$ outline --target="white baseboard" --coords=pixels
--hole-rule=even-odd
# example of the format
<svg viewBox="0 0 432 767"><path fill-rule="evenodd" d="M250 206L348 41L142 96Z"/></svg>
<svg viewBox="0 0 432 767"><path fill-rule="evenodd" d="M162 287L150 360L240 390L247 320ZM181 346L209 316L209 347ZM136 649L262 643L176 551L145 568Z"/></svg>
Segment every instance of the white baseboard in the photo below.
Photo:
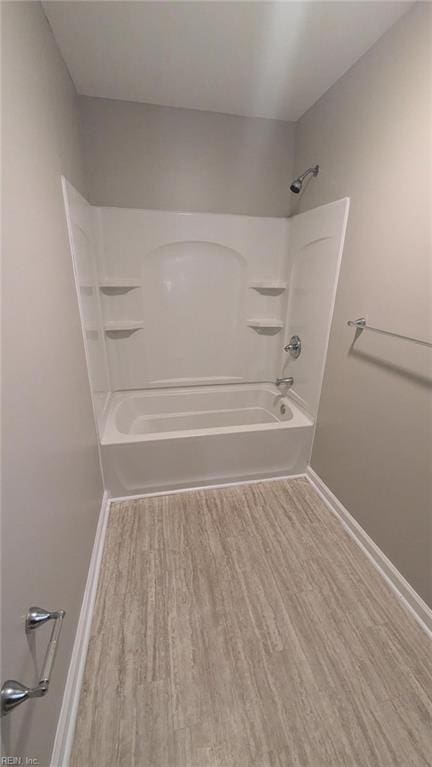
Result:
<svg viewBox="0 0 432 767"><path fill-rule="evenodd" d="M105 491L102 501L83 599L65 687L56 733L50 765L50 767L68 767L71 751L87 652L99 574L110 505L109 494Z"/></svg>
<svg viewBox="0 0 432 767"><path fill-rule="evenodd" d="M396 595L402 604L416 620L432 639L432 611L411 586L408 582L370 537L311 467L307 466L306 475L308 480L331 511L336 514L344 527L375 567Z"/></svg>

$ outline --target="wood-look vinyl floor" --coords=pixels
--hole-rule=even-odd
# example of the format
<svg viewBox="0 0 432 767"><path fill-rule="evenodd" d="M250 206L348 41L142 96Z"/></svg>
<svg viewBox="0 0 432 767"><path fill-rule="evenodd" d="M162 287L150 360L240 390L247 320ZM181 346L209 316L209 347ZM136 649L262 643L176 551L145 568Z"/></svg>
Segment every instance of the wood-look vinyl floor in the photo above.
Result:
<svg viewBox="0 0 432 767"><path fill-rule="evenodd" d="M74 744L71 767L420 767L432 765L432 667L430 639L404 610L377 572L304 479L295 479L150 498L115 504L111 509Z"/></svg>

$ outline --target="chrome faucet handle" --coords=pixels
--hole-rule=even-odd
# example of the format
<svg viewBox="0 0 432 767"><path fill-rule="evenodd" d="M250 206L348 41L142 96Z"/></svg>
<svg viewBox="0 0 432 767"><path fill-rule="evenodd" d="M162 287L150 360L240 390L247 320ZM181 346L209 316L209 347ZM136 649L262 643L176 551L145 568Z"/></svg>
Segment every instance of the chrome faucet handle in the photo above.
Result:
<svg viewBox="0 0 432 767"><path fill-rule="evenodd" d="M300 356L302 348L302 343L300 337L297 335L293 335L290 339L288 344L283 347L285 352L289 352L292 357L296 359Z"/></svg>

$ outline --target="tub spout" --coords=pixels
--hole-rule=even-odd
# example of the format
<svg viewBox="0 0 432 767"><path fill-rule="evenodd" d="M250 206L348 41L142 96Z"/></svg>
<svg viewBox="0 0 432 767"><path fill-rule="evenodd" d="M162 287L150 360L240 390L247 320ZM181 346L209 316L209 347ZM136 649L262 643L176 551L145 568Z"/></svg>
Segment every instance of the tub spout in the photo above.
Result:
<svg viewBox="0 0 432 767"><path fill-rule="evenodd" d="M275 382L277 386L281 386L279 385L285 384L291 387L294 383L294 378L292 377L287 377L285 378L277 378Z"/></svg>

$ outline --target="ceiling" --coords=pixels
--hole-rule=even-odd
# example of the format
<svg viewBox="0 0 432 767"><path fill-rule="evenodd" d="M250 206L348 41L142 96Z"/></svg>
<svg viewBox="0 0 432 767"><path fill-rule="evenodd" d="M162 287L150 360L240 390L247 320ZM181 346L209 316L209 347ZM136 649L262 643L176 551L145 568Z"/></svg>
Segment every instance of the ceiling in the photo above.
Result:
<svg viewBox="0 0 432 767"><path fill-rule="evenodd" d="M340 2L166 2L92 2L61 2L43 2L44 9L78 92L85 95L249 116L296 120L411 6L413 2Z"/></svg>

